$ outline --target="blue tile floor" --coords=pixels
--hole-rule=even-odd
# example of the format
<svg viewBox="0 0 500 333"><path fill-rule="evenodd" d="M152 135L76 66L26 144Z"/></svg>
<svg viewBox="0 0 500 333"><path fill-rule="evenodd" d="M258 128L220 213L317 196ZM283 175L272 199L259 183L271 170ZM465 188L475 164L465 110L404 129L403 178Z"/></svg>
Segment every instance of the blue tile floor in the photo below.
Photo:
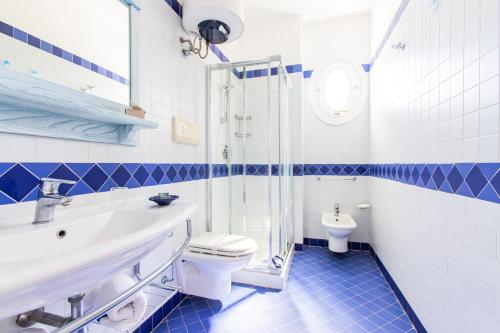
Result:
<svg viewBox="0 0 500 333"><path fill-rule="evenodd" d="M368 252L351 251L345 255L333 255L327 248L309 247L305 246L304 251L295 253L286 290L280 291L259 287L234 284L230 295L221 301L209 300L197 297L189 296L156 328L155 333L207 332L226 333L261 333L265 332L280 333L296 333L305 332L324 333L343 332L347 333L384 332L396 333L405 332L416 332L406 314Z"/></svg>

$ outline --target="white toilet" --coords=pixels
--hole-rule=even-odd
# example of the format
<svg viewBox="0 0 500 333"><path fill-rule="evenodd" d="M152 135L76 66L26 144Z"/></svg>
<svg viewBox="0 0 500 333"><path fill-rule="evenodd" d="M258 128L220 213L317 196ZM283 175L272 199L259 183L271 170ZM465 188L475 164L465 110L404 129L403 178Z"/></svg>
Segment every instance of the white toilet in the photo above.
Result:
<svg viewBox="0 0 500 333"><path fill-rule="evenodd" d="M229 294L231 290L231 273L240 269L247 265L257 249L255 241L250 238L243 236L223 234L214 234L208 232L195 237L191 240L177 265L180 282L183 293L213 299L220 299Z"/></svg>
<svg viewBox="0 0 500 333"><path fill-rule="evenodd" d="M355 221L350 215L346 214L322 213L322 224L328 234L328 239L329 249L334 252L339 253L344 253L348 251L348 237L355 228L356 230L357 224Z"/></svg>

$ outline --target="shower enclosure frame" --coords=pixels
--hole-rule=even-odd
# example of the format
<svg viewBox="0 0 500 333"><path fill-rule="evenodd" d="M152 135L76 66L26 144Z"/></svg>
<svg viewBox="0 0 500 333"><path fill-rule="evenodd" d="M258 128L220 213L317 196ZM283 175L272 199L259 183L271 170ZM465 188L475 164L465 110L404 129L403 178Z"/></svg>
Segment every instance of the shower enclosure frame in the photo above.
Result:
<svg viewBox="0 0 500 333"><path fill-rule="evenodd" d="M247 77L246 72L246 68L250 66L266 66L267 70L267 94L268 128L269 133L272 130L271 117L271 88L272 64L276 62L278 69L278 74L282 74L286 86L284 90L287 101L287 108L286 112L289 112L289 91L292 87L283 59L280 55L277 55L262 59L250 61L230 62L207 65L206 78L206 88L207 128L206 132L207 148L206 152L207 156L208 173L207 192L207 203L206 210L207 216L206 231L212 232L213 176L213 156L214 151L213 147L212 126L214 118L214 111L212 105L212 71L219 70L227 70L228 76L239 68L243 68L243 117L247 117L245 87ZM268 250L267 267L257 267L245 268L251 270L268 272L272 274L281 274L281 268L277 268L273 261L273 225L272 221L273 215L272 195L273 191L272 186L273 168L272 159L272 139L270 133L268 139L268 196L269 214L270 220L268 234ZM283 217L281 213L284 198L282 198L281 187L283 167L282 168L281 143L282 137L280 132L278 136L279 156L278 170L279 182L278 190L279 202L279 229L278 236L279 254L282 258L285 266L293 249L293 231L289 234L283 245L282 233L283 221ZM291 212L290 217L293 225L293 213L294 209L293 196L293 181L290 181L290 188ZM280 77L279 82L279 91L276 97L278 100L278 115L281 118L281 88L282 81ZM229 183L232 176L231 159L230 154L227 160ZM293 177L293 165L290 158L289 164L292 172L289 176ZM281 119L278 122L278 130L281 132ZM243 170L246 169L246 161L243 157ZM232 187L230 182L229 185L229 195L231 195ZM229 220L229 229L231 234L231 220ZM245 146L245 135L243 135L243 146ZM230 103L230 96L228 96L226 103ZM229 140L229 144L231 133L227 133ZM291 146L291 135L288 142ZM243 177L247 177L244 170ZM245 178L242 185L246 184Z"/></svg>

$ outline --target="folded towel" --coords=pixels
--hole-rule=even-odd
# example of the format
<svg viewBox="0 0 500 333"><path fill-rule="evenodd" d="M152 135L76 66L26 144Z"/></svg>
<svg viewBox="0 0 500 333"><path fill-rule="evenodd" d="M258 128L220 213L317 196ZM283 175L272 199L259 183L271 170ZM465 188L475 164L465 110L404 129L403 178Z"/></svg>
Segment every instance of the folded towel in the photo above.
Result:
<svg viewBox="0 0 500 333"><path fill-rule="evenodd" d="M19 331L19 333L49 333L49 331L47 329L43 328L29 328Z"/></svg>
<svg viewBox="0 0 500 333"><path fill-rule="evenodd" d="M138 292L108 312L106 317L101 318L99 322L103 325L113 327L125 331L132 329L144 316L147 308L147 298L143 292ZM90 294L88 300L91 300L94 305L100 305L105 303L116 297L137 283L134 279L125 274L120 274L111 280L105 283L99 288Z"/></svg>

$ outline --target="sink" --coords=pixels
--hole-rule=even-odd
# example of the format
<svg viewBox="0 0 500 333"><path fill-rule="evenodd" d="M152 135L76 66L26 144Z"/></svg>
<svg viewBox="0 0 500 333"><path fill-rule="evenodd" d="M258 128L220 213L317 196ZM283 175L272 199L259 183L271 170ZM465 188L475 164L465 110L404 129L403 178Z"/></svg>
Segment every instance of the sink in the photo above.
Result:
<svg viewBox="0 0 500 333"><path fill-rule="evenodd" d="M99 285L121 270L131 267L161 243L169 232L186 221L196 210L196 205L188 202L178 201L167 207L160 207L145 200L128 201L127 207L75 209L67 213L57 212L55 221L47 224L32 225L30 217L20 221L6 221L7 227L0 228L0 319L34 309L83 291L87 291Z"/></svg>

